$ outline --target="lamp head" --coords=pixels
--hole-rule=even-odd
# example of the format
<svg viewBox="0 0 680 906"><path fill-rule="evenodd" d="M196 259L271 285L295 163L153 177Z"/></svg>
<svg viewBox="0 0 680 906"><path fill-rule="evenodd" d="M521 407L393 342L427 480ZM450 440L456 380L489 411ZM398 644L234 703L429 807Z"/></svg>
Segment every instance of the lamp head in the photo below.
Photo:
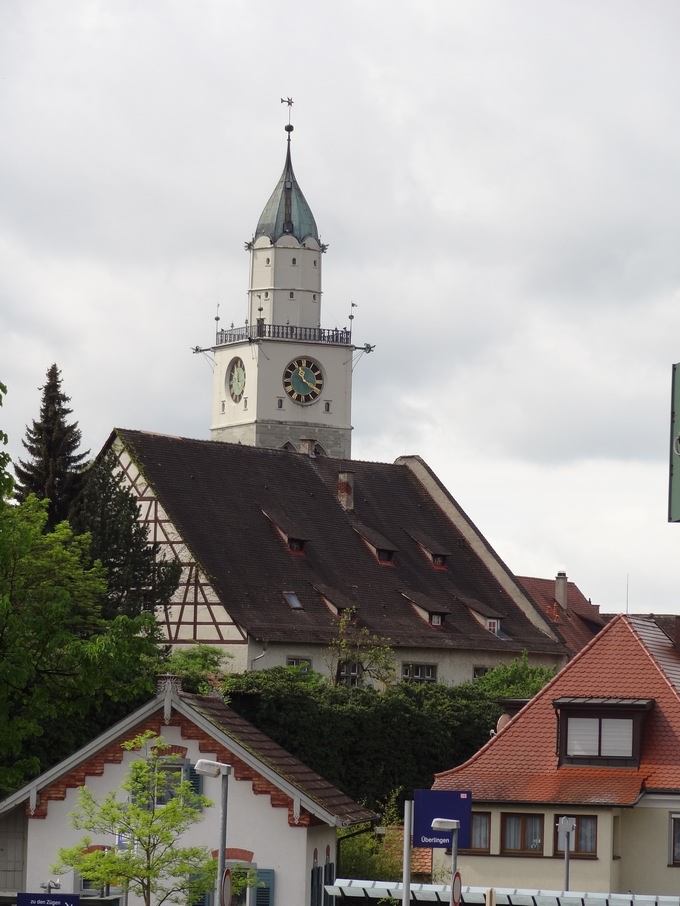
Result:
<svg viewBox="0 0 680 906"><path fill-rule="evenodd" d="M434 818L431 825L432 830L443 831L447 831L458 830L460 827L460 821L456 819Z"/></svg>
<svg viewBox="0 0 680 906"><path fill-rule="evenodd" d="M195 771L200 774L216 777L222 775L229 775L232 769L231 765L215 761L204 759L199 759L194 766Z"/></svg>

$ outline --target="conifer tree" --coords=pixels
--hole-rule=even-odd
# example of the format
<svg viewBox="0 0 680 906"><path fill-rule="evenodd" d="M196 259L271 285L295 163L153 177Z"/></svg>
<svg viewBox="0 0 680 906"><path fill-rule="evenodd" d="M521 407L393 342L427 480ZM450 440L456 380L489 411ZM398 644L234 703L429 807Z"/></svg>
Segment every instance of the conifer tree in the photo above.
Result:
<svg viewBox="0 0 680 906"><path fill-rule="evenodd" d="M67 418L73 412L67 405L70 400L61 390L61 374L55 363L47 370L47 380L43 388L39 420L33 420L32 427L27 427L26 436L21 442L32 458L26 461L20 460L14 467L17 479L16 498L21 503L32 493L39 499L47 499L49 503L47 530L51 530L59 522L67 519L70 506L81 487L83 463L90 451L78 452L81 441L81 433L77 422L68 423Z"/></svg>
<svg viewBox="0 0 680 906"><path fill-rule="evenodd" d="M90 552L92 559L101 561L107 572L107 589L101 602L102 616L109 621L120 615L134 617L146 611L151 611L168 602L176 589L180 578L180 564L176 561L164 561L158 557L158 544L148 544L146 527L138 521L139 505L124 485L122 477L116 473L116 456L109 450L106 455L92 465L84 475L84 484L69 513L69 520L76 534L89 533L91 541Z"/></svg>

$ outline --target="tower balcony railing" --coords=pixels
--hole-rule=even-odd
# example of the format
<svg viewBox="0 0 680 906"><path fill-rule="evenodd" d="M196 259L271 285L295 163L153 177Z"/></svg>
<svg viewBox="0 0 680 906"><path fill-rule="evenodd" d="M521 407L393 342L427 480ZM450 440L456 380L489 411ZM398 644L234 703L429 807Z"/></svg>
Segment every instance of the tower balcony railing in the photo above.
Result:
<svg viewBox="0 0 680 906"><path fill-rule="evenodd" d="M303 342L307 341L311 342L344 345L351 346L351 330L345 328L339 329L326 329L320 328L269 324L259 320L252 324L247 324L243 327L218 329L216 333L216 346L264 338Z"/></svg>

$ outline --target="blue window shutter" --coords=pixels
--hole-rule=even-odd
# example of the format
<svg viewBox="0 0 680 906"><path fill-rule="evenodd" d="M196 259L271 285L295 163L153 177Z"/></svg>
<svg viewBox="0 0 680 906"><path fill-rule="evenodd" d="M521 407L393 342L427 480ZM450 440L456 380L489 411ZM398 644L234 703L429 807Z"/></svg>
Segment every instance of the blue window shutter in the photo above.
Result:
<svg viewBox="0 0 680 906"><path fill-rule="evenodd" d="M274 906L274 870L268 869L257 869L257 886L255 891L256 895L255 900L256 906Z"/></svg>
<svg viewBox="0 0 680 906"><path fill-rule="evenodd" d="M187 779L189 781L194 792L199 795L203 793L203 776L197 772L192 764L188 764Z"/></svg>

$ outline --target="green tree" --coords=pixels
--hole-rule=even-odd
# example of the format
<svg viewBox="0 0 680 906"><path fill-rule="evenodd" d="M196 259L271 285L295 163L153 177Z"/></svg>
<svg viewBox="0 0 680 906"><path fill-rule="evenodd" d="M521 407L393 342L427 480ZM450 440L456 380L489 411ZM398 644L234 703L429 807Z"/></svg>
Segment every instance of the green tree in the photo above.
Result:
<svg viewBox="0 0 680 906"><path fill-rule="evenodd" d="M509 664L501 664L496 667L474 681L476 687L491 699L515 698L520 699L533 697L551 679L555 676L556 667L537 666L529 664L527 652L525 650L520 657L516 658Z"/></svg>
<svg viewBox="0 0 680 906"><path fill-rule="evenodd" d="M159 664L159 671L163 673L181 677L183 691L199 694L208 694L214 691L215 683L222 679L222 661L230 655L206 644L196 643L184 647L176 648L168 658Z"/></svg>
<svg viewBox="0 0 680 906"><path fill-rule="evenodd" d="M342 672L344 665L356 665L357 673L357 685L363 686L369 678L387 686L395 679L395 659L394 652L390 645L390 639L373 634L368 628L359 624L356 608L346 608L341 612L338 623L338 636L329 645L327 653L327 662L333 686L343 683Z"/></svg>
<svg viewBox="0 0 680 906"><path fill-rule="evenodd" d="M403 873L403 825L398 807L399 791L393 791L385 803L378 805L378 828L372 823L366 823L358 828L340 830L338 837L338 851L336 874L340 877L358 878L368 880L401 880Z"/></svg>
<svg viewBox="0 0 680 906"><path fill-rule="evenodd" d="M145 611L153 611L170 600L179 582L181 568L178 561L163 561L159 556L159 545L148 543L146 527L139 521L139 504L125 486L122 476L116 472L116 457L111 450L102 459L96 462L85 472L83 488L72 505L69 516L74 531L79 534L88 532L91 539L90 552L92 559L101 561L106 570L107 586L102 598L102 617L112 619L119 615L136 616Z"/></svg>
<svg viewBox="0 0 680 906"><path fill-rule="evenodd" d="M104 722L116 720L116 710L153 691L158 653L155 643L156 623L152 613L132 619L121 616L108 623L101 619L99 601L106 588L102 564L89 562L89 537L75 535L66 521L59 524L53 532L45 532L48 503L31 496L21 505L0 504L0 792L8 792L84 743Z"/></svg>
<svg viewBox="0 0 680 906"><path fill-rule="evenodd" d="M8 467L10 463L10 455L5 451L0 449L0 505L10 497L13 487L13 480L8 471ZM3 406L3 399L7 392L7 387L0 381L0 406ZM0 446L4 446L8 444L8 439L7 435L4 431L0 430Z"/></svg>
<svg viewBox="0 0 680 906"><path fill-rule="evenodd" d="M66 404L71 400L61 390L61 373L54 363L47 371L47 380L43 388L39 420L33 420L32 427L27 427L26 436L21 442L32 458L26 461L20 460L14 467L17 479L16 499L23 503L32 492L39 499L47 499L49 503L47 529L51 528L61 521L67 519L70 506L81 486L83 464L89 452L77 452L81 442L81 432L76 421L70 424L67 420L72 411Z"/></svg>
<svg viewBox="0 0 680 906"><path fill-rule="evenodd" d="M58 873L71 867L97 887L118 886L142 898L145 906L173 903L190 904L214 887L216 862L207 846L180 847L178 840L187 829L202 819L202 809L213 804L195 791L190 781L181 778L181 774L172 768L174 758L168 756L163 740L149 731L122 745L124 749L141 753L132 763L120 791L112 790L99 802L86 786L81 787L77 811L71 816L74 827L96 835L97 843L113 841L120 834L125 834L126 846L92 850L93 839L89 834L73 846L58 850L59 864L53 868Z"/></svg>

